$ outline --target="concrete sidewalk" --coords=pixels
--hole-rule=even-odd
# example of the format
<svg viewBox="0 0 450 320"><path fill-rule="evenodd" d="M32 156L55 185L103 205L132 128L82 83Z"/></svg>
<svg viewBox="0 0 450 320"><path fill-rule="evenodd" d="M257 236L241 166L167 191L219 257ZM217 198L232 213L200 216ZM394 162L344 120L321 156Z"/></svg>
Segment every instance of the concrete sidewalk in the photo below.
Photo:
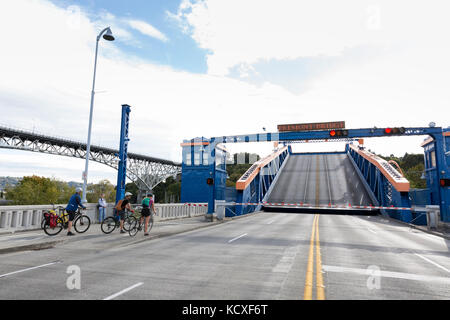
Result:
<svg viewBox="0 0 450 320"><path fill-rule="evenodd" d="M447 223L444 225L440 226L437 228L430 229L426 226L409 225L413 228L431 234L450 240L450 228Z"/></svg>
<svg viewBox="0 0 450 320"><path fill-rule="evenodd" d="M144 231L138 232L136 236L132 237L128 234L120 234L119 227L110 234L105 234L101 231L100 224L92 224L89 229L85 234L77 234L72 237L67 237L67 230L62 230L60 234L52 237L45 234L43 230L38 230L19 232L0 235L0 254L22 251L48 249L57 246L67 246L69 249L71 245L81 246L85 246L91 249L100 250L115 247L121 247L130 245L153 239L177 234L218 224L223 223L230 220L208 222L203 215L198 217L161 221L154 224L149 236L144 236Z"/></svg>

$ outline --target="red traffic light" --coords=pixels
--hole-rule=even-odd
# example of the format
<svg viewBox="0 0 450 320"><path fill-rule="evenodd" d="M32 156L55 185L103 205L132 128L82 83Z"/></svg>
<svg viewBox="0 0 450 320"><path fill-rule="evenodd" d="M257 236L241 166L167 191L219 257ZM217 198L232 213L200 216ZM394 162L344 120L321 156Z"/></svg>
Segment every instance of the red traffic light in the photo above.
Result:
<svg viewBox="0 0 450 320"><path fill-rule="evenodd" d="M348 130L331 130L329 134L330 134L331 137L344 137L348 136Z"/></svg>
<svg viewBox="0 0 450 320"><path fill-rule="evenodd" d="M404 127L400 127L398 128L385 128L384 130L385 134L391 134L395 135L399 134L403 134L407 131L406 130Z"/></svg>
<svg viewBox="0 0 450 320"><path fill-rule="evenodd" d="M450 185L450 179L440 179L440 185L443 187L449 187Z"/></svg>
<svg viewBox="0 0 450 320"><path fill-rule="evenodd" d="M207 178L207 180L206 181L208 185L213 185L214 183L214 179L212 178Z"/></svg>

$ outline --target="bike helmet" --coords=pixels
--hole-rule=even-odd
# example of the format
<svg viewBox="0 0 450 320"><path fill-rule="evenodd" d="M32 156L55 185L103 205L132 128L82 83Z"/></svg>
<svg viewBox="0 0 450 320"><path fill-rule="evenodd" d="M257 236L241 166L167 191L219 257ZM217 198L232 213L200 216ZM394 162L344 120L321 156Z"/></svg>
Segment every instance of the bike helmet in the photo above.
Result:
<svg viewBox="0 0 450 320"><path fill-rule="evenodd" d="M77 187L76 189L76 193L81 192L83 191L81 187Z"/></svg>
<svg viewBox="0 0 450 320"><path fill-rule="evenodd" d="M129 192L126 192L125 195L125 197L130 196L134 195L133 194Z"/></svg>

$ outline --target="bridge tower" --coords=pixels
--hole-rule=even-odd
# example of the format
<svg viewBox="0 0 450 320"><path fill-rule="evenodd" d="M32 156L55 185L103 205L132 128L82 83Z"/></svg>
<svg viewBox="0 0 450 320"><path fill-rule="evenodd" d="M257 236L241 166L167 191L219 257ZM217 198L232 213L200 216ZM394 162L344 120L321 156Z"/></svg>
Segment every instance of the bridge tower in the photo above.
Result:
<svg viewBox="0 0 450 320"><path fill-rule="evenodd" d="M181 203L208 203L208 214L213 214L215 209L215 200L225 200L225 195L227 175L226 166L226 158L227 152L225 148L219 145L210 142L209 140L203 137L190 140L186 140L181 144L183 153L182 170Z"/></svg>
<svg viewBox="0 0 450 320"><path fill-rule="evenodd" d="M442 134L438 134L424 141L421 146L424 148L425 168L425 176L427 184L428 200L431 205L440 205L441 220L445 222L450 222L450 166L448 160L450 153L450 130L446 129Z"/></svg>

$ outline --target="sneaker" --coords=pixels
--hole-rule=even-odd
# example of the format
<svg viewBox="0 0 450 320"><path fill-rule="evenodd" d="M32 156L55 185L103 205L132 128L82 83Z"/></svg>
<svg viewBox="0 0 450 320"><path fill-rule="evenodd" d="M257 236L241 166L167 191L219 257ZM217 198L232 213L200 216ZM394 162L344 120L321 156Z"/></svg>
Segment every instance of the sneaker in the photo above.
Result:
<svg viewBox="0 0 450 320"><path fill-rule="evenodd" d="M67 236L74 236L75 234L71 232L69 232L68 231Z"/></svg>
<svg viewBox="0 0 450 320"><path fill-rule="evenodd" d="M121 235L122 234L123 234L127 233L123 230L120 230Z"/></svg>
<svg viewBox="0 0 450 320"><path fill-rule="evenodd" d="M144 233L144 236L149 236L149 233Z"/></svg>

